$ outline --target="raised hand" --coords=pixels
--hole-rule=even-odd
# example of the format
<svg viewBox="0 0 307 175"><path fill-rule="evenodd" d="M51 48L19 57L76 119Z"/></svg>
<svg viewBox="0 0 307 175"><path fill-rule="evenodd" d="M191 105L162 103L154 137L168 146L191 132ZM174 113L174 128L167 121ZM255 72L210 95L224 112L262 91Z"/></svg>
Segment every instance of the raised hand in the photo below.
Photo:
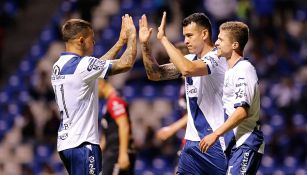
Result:
<svg viewBox="0 0 307 175"><path fill-rule="evenodd" d="M147 43L149 40L152 32L152 28L148 28L148 23L146 15L142 15L141 19L139 21L139 37L140 43Z"/></svg>
<svg viewBox="0 0 307 175"><path fill-rule="evenodd" d="M157 39L160 40L165 36L165 32L166 20L166 12L163 12L163 15L160 26L158 28Z"/></svg>
<svg viewBox="0 0 307 175"><path fill-rule="evenodd" d="M126 23L127 18L124 16L122 16L121 30L120 32L119 41L124 44L125 42L126 44L128 40L127 29L127 21Z"/></svg>
<svg viewBox="0 0 307 175"><path fill-rule="evenodd" d="M128 37L131 36L136 37L136 29L132 19L132 17L127 14L124 16L125 20L124 21L127 28L126 33L128 36Z"/></svg>

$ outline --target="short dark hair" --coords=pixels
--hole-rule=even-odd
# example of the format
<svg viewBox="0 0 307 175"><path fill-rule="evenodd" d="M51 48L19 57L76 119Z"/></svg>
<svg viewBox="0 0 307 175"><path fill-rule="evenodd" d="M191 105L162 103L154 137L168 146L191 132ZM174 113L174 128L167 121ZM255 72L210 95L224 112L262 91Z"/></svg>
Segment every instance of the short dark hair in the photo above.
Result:
<svg viewBox="0 0 307 175"><path fill-rule="evenodd" d="M230 34L231 39L235 42L235 41L239 43L239 48L240 48L242 52L245 46L248 41L249 35L249 29L247 25L245 23L237 21L230 21L222 24L221 25L219 28L220 28L220 30L228 31Z"/></svg>
<svg viewBox="0 0 307 175"><path fill-rule="evenodd" d="M80 19L71 19L67 21L66 21L62 27L61 31L62 33L62 39L66 42L72 39L74 39L76 38L78 34L80 34L87 37L89 29L92 29L92 27L90 23L84 20Z"/></svg>
<svg viewBox="0 0 307 175"><path fill-rule="evenodd" d="M210 19L203 13L194 13L190 15L183 20L182 25L184 27L185 27L193 22L207 29L209 33L210 39L212 36L212 27Z"/></svg>

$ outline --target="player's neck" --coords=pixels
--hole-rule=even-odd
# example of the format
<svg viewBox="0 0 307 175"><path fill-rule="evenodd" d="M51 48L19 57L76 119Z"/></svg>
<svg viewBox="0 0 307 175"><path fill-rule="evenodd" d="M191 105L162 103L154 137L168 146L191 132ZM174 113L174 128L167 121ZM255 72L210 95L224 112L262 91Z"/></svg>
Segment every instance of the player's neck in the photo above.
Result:
<svg viewBox="0 0 307 175"><path fill-rule="evenodd" d="M239 54L235 52L234 51L229 59L227 59L228 67L231 68L244 56L241 54Z"/></svg>
<svg viewBox="0 0 307 175"><path fill-rule="evenodd" d="M198 56L196 57L201 58L209 52L213 50L213 45L211 44L205 44L203 49L201 53L196 55Z"/></svg>
<svg viewBox="0 0 307 175"><path fill-rule="evenodd" d="M74 53L80 55L80 56L84 56L85 55L84 51L75 47L74 45L70 44L66 44L65 47L66 47L65 51L68 52Z"/></svg>

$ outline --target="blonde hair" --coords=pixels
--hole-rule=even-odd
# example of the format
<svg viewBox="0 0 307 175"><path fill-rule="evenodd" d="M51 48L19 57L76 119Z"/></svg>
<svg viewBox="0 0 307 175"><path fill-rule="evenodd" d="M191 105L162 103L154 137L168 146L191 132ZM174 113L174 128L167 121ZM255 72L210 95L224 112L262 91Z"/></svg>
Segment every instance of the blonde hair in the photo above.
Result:
<svg viewBox="0 0 307 175"><path fill-rule="evenodd" d="M237 42L239 43L239 47L241 51L243 51L245 46L248 41L249 35L249 29L248 27L245 23L237 21L229 21L231 22L226 22L220 25L219 29L221 30L228 31L233 42Z"/></svg>

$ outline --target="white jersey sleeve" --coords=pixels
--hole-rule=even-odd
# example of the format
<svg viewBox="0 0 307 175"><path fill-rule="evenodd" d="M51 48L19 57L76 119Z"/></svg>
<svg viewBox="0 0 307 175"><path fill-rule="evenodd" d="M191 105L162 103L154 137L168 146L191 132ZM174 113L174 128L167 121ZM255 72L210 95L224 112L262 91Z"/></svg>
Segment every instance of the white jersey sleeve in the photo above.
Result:
<svg viewBox="0 0 307 175"><path fill-rule="evenodd" d="M110 61L111 60L101 60L97 58L93 57L84 57L82 60L83 65L82 63L80 70L81 71L80 73L83 78L84 81L87 82L94 80L98 78L106 78L109 72L111 71L112 65Z"/></svg>
<svg viewBox="0 0 307 175"><path fill-rule="evenodd" d="M256 72L254 67L250 64L245 64L245 66L240 66L241 70L242 71L237 71L237 74L235 74L234 87L235 87L234 91L235 95L234 104L234 108L241 106L245 106L250 107L251 104L255 93L256 86L258 86L258 79L255 72Z"/></svg>
<svg viewBox="0 0 307 175"><path fill-rule="evenodd" d="M206 63L208 70L208 74L218 74L222 73L224 77L224 73L226 69L226 59L222 57L220 59L217 55L217 51L216 49L212 49L214 50L209 54L205 55L202 59L204 63Z"/></svg>

